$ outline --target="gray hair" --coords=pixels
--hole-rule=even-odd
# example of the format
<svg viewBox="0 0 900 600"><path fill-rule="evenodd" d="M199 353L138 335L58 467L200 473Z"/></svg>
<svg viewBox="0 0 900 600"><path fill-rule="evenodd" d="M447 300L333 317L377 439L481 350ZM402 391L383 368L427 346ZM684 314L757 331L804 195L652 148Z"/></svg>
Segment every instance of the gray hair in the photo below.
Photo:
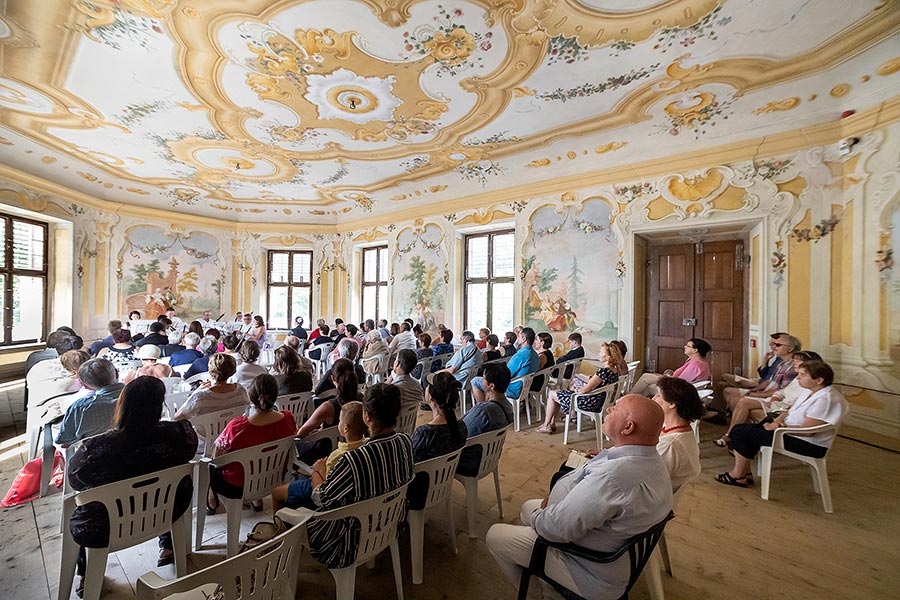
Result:
<svg viewBox="0 0 900 600"><path fill-rule="evenodd" d="M787 343L791 346L791 352L797 352L802 350L802 344L800 340L796 337L791 335L784 335L787 339Z"/></svg>
<svg viewBox="0 0 900 600"><path fill-rule="evenodd" d="M358 345L352 338L342 338L338 344L337 348L339 357L351 360L355 360L358 350Z"/></svg>
<svg viewBox="0 0 900 600"><path fill-rule="evenodd" d="M284 345L288 346L298 352L300 345L300 339L296 336L291 335L287 335L284 339Z"/></svg>
<svg viewBox="0 0 900 600"><path fill-rule="evenodd" d="M474 342L475 338L475 336L473 332L467 330L462 332L461 337L464 343L470 342Z"/></svg>
<svg viewBox="0 0 900 600"><path fill-rule="evenodd" d="M89 389L96 390L116 383L117 379L117 371L110 360L94 358L87 361L80 366L78 370L78 377L82 384Z"/></svg>
<svg viewBox="0 0 900 600"><path fill-rule="evenodd" d="M205 355L211 355L215 353L218 345L218 341L212 336L204 336L200 341L197 349Z"/></svg>
<svg viewBox="0 0 900 600"><path fill-rule="evenodd" d="M193 332L189 332L183 336L183 340L185 345L190 348L195 348L199 343L201 339L199 335Z"/></svg>
<svg viewBox="0 0 900 600"><path fill-rule="evenodd" d="M183 333L180 331L174 331L168 334L168 340L169 344L177 345L180 344L183 338Z"/></svg>

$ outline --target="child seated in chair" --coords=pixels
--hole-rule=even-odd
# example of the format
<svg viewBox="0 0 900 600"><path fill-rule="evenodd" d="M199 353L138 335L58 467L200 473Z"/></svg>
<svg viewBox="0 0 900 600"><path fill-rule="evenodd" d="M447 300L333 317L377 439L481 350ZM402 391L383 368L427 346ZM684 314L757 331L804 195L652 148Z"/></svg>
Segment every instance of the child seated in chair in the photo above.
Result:
<svg viewBox="0 0 900 600"><path fill-rule="evenodd" d="M310 477L302 476L289 484L280 486L273 491L273 500L276 511L285 506L292 508L304 507L312 509L316 508L311 499L313 489L323 482L340 456L363 445L367 439L363 437L366 432L366 426L363 421L362 414L363 404L357 400L345 404L341 411L338 426L338 431L346 441L338 441L338 447L326 458L319 459L311 467L312 472Z"/></svg>

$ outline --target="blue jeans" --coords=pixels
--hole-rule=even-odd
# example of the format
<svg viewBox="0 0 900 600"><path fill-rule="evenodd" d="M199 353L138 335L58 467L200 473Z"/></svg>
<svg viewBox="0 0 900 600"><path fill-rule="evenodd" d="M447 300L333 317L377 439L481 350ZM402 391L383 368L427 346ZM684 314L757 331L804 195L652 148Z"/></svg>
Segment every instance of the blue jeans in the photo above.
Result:
<svg viewBox="0 0 900 600"><path fill-rule="evenodd" d="M290 483L288 487L287 506L294 509L301 507L311 508L313 509L317 508L311 500L312 490L311 478L307 477L301 477Z"/></svg>

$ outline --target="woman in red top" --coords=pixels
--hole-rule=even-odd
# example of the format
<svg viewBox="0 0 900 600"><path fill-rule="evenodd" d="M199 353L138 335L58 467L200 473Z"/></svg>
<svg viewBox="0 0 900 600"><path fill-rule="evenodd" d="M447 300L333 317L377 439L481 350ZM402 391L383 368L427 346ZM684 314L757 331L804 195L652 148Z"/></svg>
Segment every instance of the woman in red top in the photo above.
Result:
<svg viewBox="0 0 900 600"><path fill-rule="evenodd" d="M230 452L293 436L296 432L295 419L288 410L277 411L274 409L278 393L278 384L274 377L268 374L260 374L253 381L249 390L249 398L253 405L248 416L241 416L230 421L215 442L214 456L220 456ZM243 469L238 463L213 470L209 495L207 501L207 514L214 514L218 506L217 492L229 498L241 498L243 490ZM258 501L252 505L255 511L262 511L262 502Z"/></svg>

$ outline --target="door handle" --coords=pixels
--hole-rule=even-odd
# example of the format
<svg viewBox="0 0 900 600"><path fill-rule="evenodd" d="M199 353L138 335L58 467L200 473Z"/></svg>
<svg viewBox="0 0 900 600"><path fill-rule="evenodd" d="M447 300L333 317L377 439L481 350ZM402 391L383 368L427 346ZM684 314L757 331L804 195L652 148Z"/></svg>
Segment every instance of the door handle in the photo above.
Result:
<svg viewBox="0 0 900 600"><path fill-rule="evenodd" d="M682 325L686 327L695 327L697 324L697 319L692 317L688 318L684 318L682 322Z"/></svg>

